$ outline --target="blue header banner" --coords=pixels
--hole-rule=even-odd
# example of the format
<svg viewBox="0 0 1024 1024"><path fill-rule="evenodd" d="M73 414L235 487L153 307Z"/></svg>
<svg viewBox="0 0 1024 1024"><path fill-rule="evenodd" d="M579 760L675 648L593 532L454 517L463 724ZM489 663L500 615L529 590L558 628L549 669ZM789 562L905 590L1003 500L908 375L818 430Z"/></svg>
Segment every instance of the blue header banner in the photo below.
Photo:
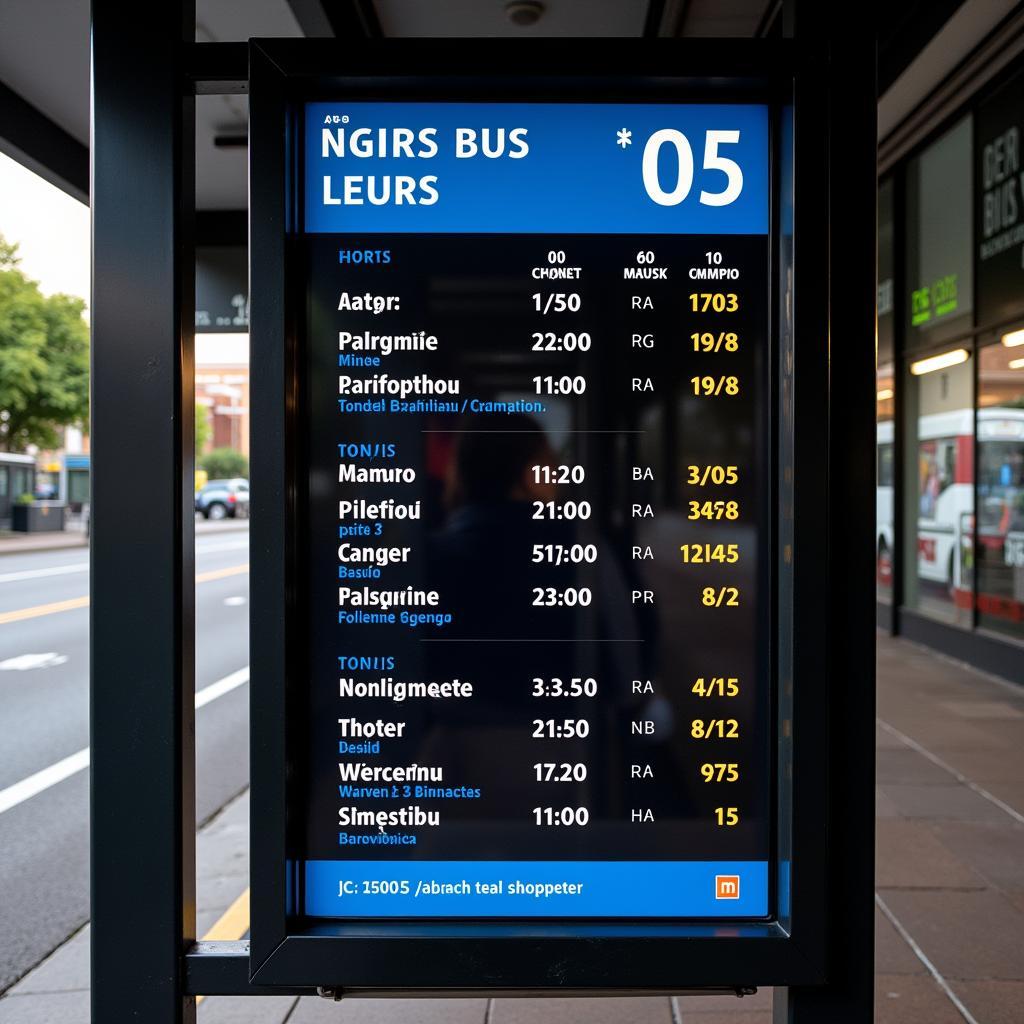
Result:
<svg viewBox="0 0 1024 1024"><path fill-rule="evenodd" d="M768 229L768 109L759 105L408 103L307 103L305 123L305 231L319 233L765 234Z"/></svg>

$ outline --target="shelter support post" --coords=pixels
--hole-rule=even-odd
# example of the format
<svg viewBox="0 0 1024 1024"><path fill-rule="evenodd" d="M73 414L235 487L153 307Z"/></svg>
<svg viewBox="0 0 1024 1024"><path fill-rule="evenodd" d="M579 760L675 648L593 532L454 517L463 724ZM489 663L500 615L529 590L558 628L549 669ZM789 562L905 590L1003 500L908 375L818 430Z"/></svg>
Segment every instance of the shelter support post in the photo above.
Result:
<svg viewBox="0 0 1024 1024"><path fill-rule="evenodd" d="M195 1019L194 997L186 995L184 952L195 936L193 449L193 285L191 228L194 208L194 91L184 73L184 55L195 34L195 0L149 5L144 19L114 0L94 0L92 7L93 128L91 154L93 257L92 322L91 785L92 1020L107 1023L185 1024ZM137 489L144 469L146 501L125 500L126 492Z"/></svg>

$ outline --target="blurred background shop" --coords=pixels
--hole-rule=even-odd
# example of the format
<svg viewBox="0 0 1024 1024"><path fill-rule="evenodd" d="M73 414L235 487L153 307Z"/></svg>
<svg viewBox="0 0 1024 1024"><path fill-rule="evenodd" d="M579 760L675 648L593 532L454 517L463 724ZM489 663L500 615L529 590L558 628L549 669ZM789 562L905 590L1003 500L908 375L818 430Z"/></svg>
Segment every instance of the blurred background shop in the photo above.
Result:
<svg viewBox="0 0 1024 1024"><path fill-rule="evenodd" d="M879 166L877 439L877 592L879 625L999 674L1024 681L1024 393L1024 15L1012 10L977 50L961 58L962 16L968 8L995 10L995 4L964 4L881 99ZM932 73L935 88L919 89ZM913 106L902 119L900 106Z"/></svg>

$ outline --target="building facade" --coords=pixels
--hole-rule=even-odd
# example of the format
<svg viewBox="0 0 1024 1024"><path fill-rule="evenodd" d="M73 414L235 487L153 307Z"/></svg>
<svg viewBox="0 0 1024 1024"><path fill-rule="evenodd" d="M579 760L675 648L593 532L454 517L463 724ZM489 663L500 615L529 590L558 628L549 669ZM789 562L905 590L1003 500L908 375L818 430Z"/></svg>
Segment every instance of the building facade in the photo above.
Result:
<svg viewBox="0 0 1024 1024"><path fill-rule="evenodd" d="M993 672L1024 682L1024 160L1024 25L1015 17L956 69L880 145L878 249L876 567L879 625Z"/></svg>

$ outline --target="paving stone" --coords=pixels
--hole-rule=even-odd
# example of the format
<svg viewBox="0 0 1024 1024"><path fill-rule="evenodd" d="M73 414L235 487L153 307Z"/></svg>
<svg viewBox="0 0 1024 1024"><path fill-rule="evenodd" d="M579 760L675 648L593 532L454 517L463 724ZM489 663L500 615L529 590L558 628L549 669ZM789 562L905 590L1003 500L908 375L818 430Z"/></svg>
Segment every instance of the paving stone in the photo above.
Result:
<svg viewBox="0 0 1024 1024"><path fill-rule="evenodd" d="M488 1024L610 1024L673 1024L670 1000L665 997L624 997L590 998L567 997L551 999L518 998L494 999Z"/></svg>
<svg viewBox="0 0 1024 1024"><path fill-rule="evenodd" d="M940 972L948 979L993 979L1018 980L1024 973L1024 916L995 890L975 891L938 890L932 891L889 890L883 895L887 905Z"/></svg>
<svg viewBox="0 0 1024 1024"><path fill-rule="evenodd" d="M876 751L894 750L905 751L908 749L904 742L890 733L880 727L876 727Z"/></svg>
<svg viewBox="0 0 1024 1024"><path fill-rule="evenodd" d="M228 876L248 878L249 820L249 797L247 792L228 805L226 809L204 827L197 842L197 877L202 879Z"/></svg>
<svg viewBox="0 0 1024 1024"><path fill-rule="evenodd" d="M897 783L949 785L952 781L949 773L926 758L918 752L901 744L901 749L883 750L876 751L876 781L880 783Z"/></svg>
<svg viewBox="0 0 1024 1024"><path fill-rule="evenodd" d="M303 997L288 1020L288 1024L485 1024L488 1000L475 998L459 999L346 999L336 1002L316 997Z"/></svg>
<svg viewBox="0 0 1024 1024"><path fill-rule="evenodd" d="M970 721L946 716L922 715L922 708L928 706L934 699L934 695L922 693L904 708L879 707L879 717L930 751L946 760L948 751L971 751L989 749L994 745L1004 746L1001 735L998 743L993 744L993 735L999 723ZM1021 724L1015 721L1012 726L1019 732Z"/></svg>
<svg viewBox="0 0 1024 1024"><path fill-rule="evenodd" d="M876 820L881 820L896 819L900 817L900 812L898 807L893 799L876 788L875 801L875 810Z"/></svg>
<svg viewBox="0 0 1024 1024"><path fill-rule="evenodd" d="M1004 812L969 788L959 784L944 786L931 785L927 786L884 783L878 786L878 790L890 799L896 806L901 816L912 819L1001 822L1007 820Z"/></svg>
<svg viewBox="0 0 1024 1024"><path fill-rule="evenodd" d="M1005 823L984 824L980 823L937 823L931 827L936 837L962 861L970 863L979 874L1000 889L1024 890L1024 827L1004 818Z"/></svg>
<svg viewBox="0 0 1024 1024"><path fill-rule="evenodd" d="M196 915L196 935L200 937L204 936L220 918L225 910L213 908L215 909L197 910Z"/></svg>
<svg viewBox="0 0 1024 1024"><path fill-rule="evenodd" d="M35 995L9 995L0 999L0 1024L65 1024L90 1024L90 1001L88 991Z"/></svg>
<svg viewBox="0 0 1024 1024"><path fill-rule="evenodd" d="M1024 743L1016 748L993 750L951 751L943 754L943 760L956 770L975 782L991 788L986 784L994 780L1016 783L1018 795L1024 787Z"/></svg>
<svg viewBox="0 0 1024 1024"><path fill-rule="evenodd" d="M972 780L983 789L1010 807L1018 814L1024 816L1024 775L1018 778L1010 780ZM1008 814L1003 809L1004 821L1020 824L1019 820Z"/></svg>
<svg viewBox="0 0 1024 1024"><path fill-rule="evenodd" d="M1019 1024L1024 1018L1024 981L953 981L950 986L975 1018L985 1024Z"/></svg>
<svg viewBox="0 0 1024 1024"><path fill-rule="evenodd" d="M969 859L956 856L933 832L934 826L924 822L897 819L876 821L876 885L881 889L893 888L986 887L985 879L969 866Z"/></svg>
<svg viewBox="0 0 1024 1024"><path fill-rule="evenodd" d="M1004 699L980 700L958 699L937 702L937 708L960 718L1003 721L1015 718L1024 720L1024 710L1013 702Z"/></svg>
<svg viewBox="0 0 1024 1024"><path fill-rule="evenodd" d="M267 997L209 997L204 999L197 1009L197 1024L283 1024L288 1018L297 1001L297 997L265 996Z"/></svg>
<svg viewBox="0 0 1024 1024"><path fill-rule="evenodd" d="M235 901L248 886L248 877L239 877L236 873L214 877L206 877L201 881L197 880L197 910L202 911L216 911L219 915L232 905Z"/></svg>
<svg viewBox="0 0 1024 1024"><path fill-rule="evenodd" d="M925 967L883 913L876 906L875 915L875 971L893 975L926 973Z"/></svg>
<svg viewBox="0 0 1024 1024"><path fill-rule="evenodd" d="M883 975L876 975L875 994L875 1024L964 1024L963 1019L953 1004L930 975Z"/></svg>
<svg viewBox="0 0 1024 1024"><path fill-rule="evenodd" d="M90 926L85 927L9 990L12 995L39 993L55 993L90 989Z"/></svg>

